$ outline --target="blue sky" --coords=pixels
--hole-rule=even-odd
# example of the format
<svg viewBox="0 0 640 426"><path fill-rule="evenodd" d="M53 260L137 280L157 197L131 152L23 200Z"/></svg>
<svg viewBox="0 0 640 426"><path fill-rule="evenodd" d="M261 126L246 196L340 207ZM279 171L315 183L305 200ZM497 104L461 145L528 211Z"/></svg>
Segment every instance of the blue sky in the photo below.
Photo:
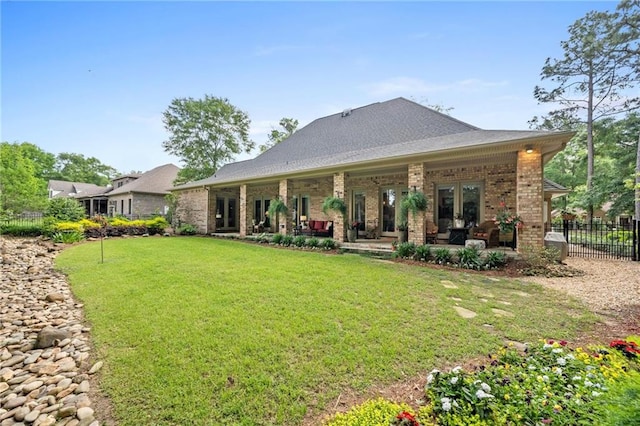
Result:
<svg viewBox="0 0 640 426"><path fill-rule="evenodd" d="M527 129L527 120L550 109L548 105L539 106L532 95L534 86L540 83L540 71L547 57L561 57L560 41L567 39L567 27L590 10L614 10L615 2L143 2L34 2L4 1L0 4L2 45L2 141L14 142L28 141L51 153L72 152L96 158L122 172L144 171L169 162L180 165L179 159L163 152L162 143L168 136L162 124L162 114L173 98L213 96L225 97L251 117L251 138L258 144L266 142L267 134L283 116L298 119L302 126L319 117L400 96L454 108L450 115L485 129Z"/></svg>

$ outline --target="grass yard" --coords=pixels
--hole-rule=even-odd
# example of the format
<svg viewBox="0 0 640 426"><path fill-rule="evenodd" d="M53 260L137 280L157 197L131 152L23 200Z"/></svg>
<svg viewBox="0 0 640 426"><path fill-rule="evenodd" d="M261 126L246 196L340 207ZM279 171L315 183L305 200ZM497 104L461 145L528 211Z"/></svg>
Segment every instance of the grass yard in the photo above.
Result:
<svg viewBox="0 0 640 426"><path fill-rule="evenodd" d="M100 264L100 242L86 243L68 248L57 257L56 265L68 274L74 292L83 302L98 354L105 362L100 385L111 398L119 425L300 425L305 415L323 412L346 389L361 391L427 372L435 367L494 352L505 340L532 341L546 337L570 340L596 320L575 301L535 285L462 272L452 272L386 262L355 255L333 255L197 237L110 239L104 241L105 263ZM472 319L462 319L453 308L456 304L478 314Z"/></svg>

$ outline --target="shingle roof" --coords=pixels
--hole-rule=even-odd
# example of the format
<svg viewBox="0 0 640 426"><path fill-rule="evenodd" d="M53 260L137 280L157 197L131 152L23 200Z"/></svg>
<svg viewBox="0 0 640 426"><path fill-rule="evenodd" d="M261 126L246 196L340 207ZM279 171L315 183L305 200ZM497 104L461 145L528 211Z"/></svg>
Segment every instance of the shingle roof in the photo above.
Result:
<svg viewBox="0 0 640 426"><path fill-rule="evenodd" d="M107 192L110 188L109 187L99 186L91 183L73 182L58 180L49 180L48 185L49 188L55 191L61 191L53 197L85 196L89 194L99 194Z"/></svg>
<svg viewBox="0 0 640 426"><path fill-rule="evenodd" d="M212 177L175 187L179 189L203 185L223 183L319 169L324 167L337 166L467 147L498 143L549 135L549 132L532 131L484 130L403 98L396 99L350 110L348 114L339 113L315 120L254 159L225 165Z"/></svg>
<svg viewBox="0 0 640 426"><path fill-rule="evenodd" d="M570 192L570 190L563 186L555 182L550 180L551 179L544 178L544 191L547 192Z"/></svg>
<svg viewBox="0 0 640 426"><path fill-rule="evenodd" d="M110 192L108 196L135 192L142 193L163 194L167 194L169 189L173 187L173 181L176 179L179 168L173 164L167 164L156 168L144 173L138 178Z"/></svg>

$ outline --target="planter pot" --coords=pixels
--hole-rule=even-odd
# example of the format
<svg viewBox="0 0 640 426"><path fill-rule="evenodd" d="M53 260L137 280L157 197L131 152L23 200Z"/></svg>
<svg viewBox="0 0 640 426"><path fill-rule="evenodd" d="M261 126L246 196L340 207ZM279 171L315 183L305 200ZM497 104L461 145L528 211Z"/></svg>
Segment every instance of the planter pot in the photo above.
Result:
<svg viewBox="0 0 640 426"><path fill-rule="evenodd" d="M404 243L408 241L408 230L399 230L398 233L398 243Z"/></svg>
<svg viewBox="0 0 640 426"><path fill-rule="evenodd" d="M464 228L465 223L464 219L454 219L454 227L457 228Z"/></svg>
<svg viewBox="0 0 640 426"><path fill-rule="evenodd" d="M357 236L357 230L355 229L348 229L347 232L347 238L348 242L356 242Z"/></svg>

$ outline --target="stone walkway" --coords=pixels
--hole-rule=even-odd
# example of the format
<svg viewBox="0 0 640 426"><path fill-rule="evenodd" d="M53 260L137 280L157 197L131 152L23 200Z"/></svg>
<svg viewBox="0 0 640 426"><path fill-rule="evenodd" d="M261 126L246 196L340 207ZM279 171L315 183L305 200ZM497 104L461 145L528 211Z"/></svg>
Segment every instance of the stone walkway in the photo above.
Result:
<svg viewBox="0 0 640 426"><path fill-rule="evenodd" d="M53 270L53 259L59 248L37 239L23 240L0 238L0 426L98 426L90 398L90 376L100 369L102 363L90 364L90 345L89 330L82 322L82 305L74 300L64 276Z"/></svg>

